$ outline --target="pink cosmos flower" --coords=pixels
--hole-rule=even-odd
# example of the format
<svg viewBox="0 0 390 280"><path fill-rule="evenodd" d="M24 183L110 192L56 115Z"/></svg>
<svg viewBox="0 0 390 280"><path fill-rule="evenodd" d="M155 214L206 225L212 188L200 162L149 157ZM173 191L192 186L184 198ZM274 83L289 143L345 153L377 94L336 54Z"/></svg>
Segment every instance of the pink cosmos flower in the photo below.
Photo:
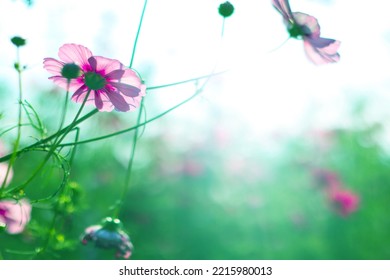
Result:
<svg viewBox="0 0 390 280"><path fill-rule="evenodd" d="M338 62L340 58L339 54L337 52L340 46L340 41L320 37L320 27L316 18L312 16L299 12L292 12L288 0L272 0L272 3L278 12L282 14L290 36L294 38L302 38L304 42L304 47L306 55L313 63L319 65L334 62Z"/></svg>
<svg viewBox="0 0 390 280"><path fill-rule="evenodd" d="M0 201L0 223L6 224L6 229L8 233L12 234L16 234L21 233L24 229L27 223L29 222L31 214L31 204L25 199L17 201L9 200Z"/></svg>
<svg viewBox="0 0 390 280"><path fill-rule="evenodd" d="M359 198L357 195L350 191L342 189L335 189L330 192L330 200L336 205L338 210L341 215L346 216L356 211L359 205Z"/></svg>
<svg viewBox="0 0 390 280"><path fill-rule="evenodd" d="M99 111L112 111L113 109L124 112L133 110L138 107L143 96L145 96L146 87L138 76L135 71L126 67L118 60L106 58L101 56L93 56L91 51L87 48L83 46L74 44L65 44L59 50L59 57L62 61L52 58L44 58L44 68L50 73L54 75L50 79L62 88L67 89L69 80L69 91L73 92L72 100L79 103L83 102L89 91L88 99L85 104L94 104ZM64 73L64 66L75 65L80 68L80 74L76 78L68 79Z"/></svg>

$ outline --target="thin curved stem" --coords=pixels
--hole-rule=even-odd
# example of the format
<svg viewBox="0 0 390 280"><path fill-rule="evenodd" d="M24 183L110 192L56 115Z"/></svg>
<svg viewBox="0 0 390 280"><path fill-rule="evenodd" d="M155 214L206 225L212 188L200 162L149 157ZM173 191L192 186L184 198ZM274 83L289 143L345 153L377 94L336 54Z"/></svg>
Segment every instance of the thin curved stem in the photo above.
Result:
<svg viewBox="0 0 390 280"><path fill-rule="evenodd" d="M0 137L13 130L14 129L19 127L19 125L13 125L13 126L3 130L4 131L0 132ZM25 123L20 125L21 127L25 126L29 126L32 124L28 123Z"/></svg>
<svg viewBox="0 0 390 280"><path fill-rule="evenodd" d="M193 95L172 107L171 108L156 116L139 124L126 129L102 136L85 140L84 140L77 142L60 144L57 146L70 146L88 143L105 139L129 132L147 124L156 120L164 116L172 111L188 102L200 94L203 89L203 87L199 89Z"/></svg>
<svg viewBox="0 0 390 280"><path fill-rule="evenodd" d="M35 177L41 170L45 165L55 150L66 136L71 130L74 127L77 120L83 109L91 91L90 89L89 89L84 99L82 104L79 109L71 124L67 128L67 129L58 140L58 136L56 139L56 142L51 145L49 150L46 156L43 161L33 173L25 182L18 186L7 191L7 193L12 192L18 191L24 189Z"/></svg>
<svg viewBox="0 0 390 280"><path fill-rule="evenodd" d="M291 37L288 37L288 38L284 40L281 44L274 48L266 52L268 53L268 54L276 51L286 44L289 40Z"/></svg>
<svg viewBox="0 0 390 280"><path fill-rule="evenodd" d="M100 112L96 109L93 110L77 120L76 122L70 124L64 128L60 131L52 135L37 142L18 151L16 154L18 156L23 153L42 145L52 140L57 137L58 134L62 135L63 134L69 130L73 128L87 119L91 117L98 112ZM13 154L9 154L0 158L0 162L3 162L9 160Z"/></svg>
<svg viewBox="0 0 390 280"><path fill-rule="evenodd" d="M147 4L147 0L145 0L142 12L139 23L138 28L134 42L132 53L131 59L130 61L129 68L131 68L132 67L135 55L135 53L137 45L140 32L144 16Z"/></svg>
<svg viewBox="0 0 390 280"><path fill-rule="evenodd" d="M15 65L18 67L15 67L18 73L18 84L19 90L18 111L18 118L17 131L17 135L14 146L11 158L9 163L7 167L7 169L4 180L1 185L1 193L5 187L7 181L10 174L11 169L17 157L17 152L18 150L21 137L22 115L22 102L23 98L22 83L22 71L21 67L20 58L19 47L17 47L17 62Z"/></svg>
<svg viewBox="0 0 390 280"><path fill-rule="evenodd" d="M55 229L56 221L60 213L59 214L58 208L59 210L60 199L58 198L54 208L54 213L46 240L44 242L43 246L39 249L34 257L35 258L40 255L41 255L46 252L47 248L49 247L50 241L55 233ZM58 154L54 153L56 155L57 159L61 164L64 174L61 184L53 196L53 197L58 194L59 198L66 190L66 186L70 174L69 169L70 169L70 165L65 166L64 164L65 160Z"/></svg>
<svg viewBox="0 0 390 280"><path fill-rule="evenodd" d="M221 33L221 37L225 36L224 35L225 25L225 17L223 17L222 28Z"/></svg>
<svg viewBox="0 0 390 280"><path fill-rule="evenodd" d="M63 127L65 121L68 104L69 92L70 79L68 79L67 84L67 88L65 97L63 110L61 115L61 119L60 123L59 128L56 134L58 135L57 138L58 141L59 133Z"/></svg>
<svg viewBox="0 0 390 280"><path fill-rule="evenodd" d="M130 156L126 174L123 189L122 195L120 201L115 210L114 217L118 217L120 211L127 193L129 189L130 185L132 170L133 163L135 155L136 148L138 137L138 126L135 130L133 137L133 142ZM147 0L145 0L142 12L140 19L136 36L134 43L131 59L129 67L131 68L133 63L137 44L142 24L146 9L147 4ZM137 121L137 125L141 124L140 123L144 105L143 107L144 98L143 100L142 98L138 114Z"/></svg>
<svg viewBox="0 0 390 280"><path fill-rule="evenodd" d="M121 209L125 200L127 194L130 188L132 169L135 156L135 154L138 138L139 127L141 119L143 108L143 101L142 99L140 108L137 119L137 126L138 126L135 130L133 137L133 144L132 144L130 156L124 182L124 185L121 197L114 212L114 218L118 218Z"/></svg>
<svg viewBox="0 0 390 280"><path fill-rule="evenodd" d="M152 118L147 120L146 121L139 124L126 129L102 136L89 139L76 142L70 143L59 144L58 146L64 147L66 146L70 146L84 144L96 141L98 141L113 137L118 135L126 133L136 129L149 123L161 118L162 117L181 106L187 103L193 99L200 94L203 90L205 86L213 75L207 75L208 78L200 88L196 90L196 92L192 95L186 99L167 110Z"/></svg>
<svg viewBox="0 0 390 280"><path fill-rule="evenodd" d="M177 82L168 84L166 84L158 86L147 87L148 92L149 91L152 90L159 89L167 87L170 87L182 84L191 82L196 81L214 76L223 74L229 71L227 70L223 71L217 72L216 73L202 76L195 78L190 79Z"/></svg>
<svg viewBox="0 0 390 280"><path fill-rule="evenodd" d="M148 87L147 89L148 91L163 88L175 86L181 84L197 81L203 79L208 78L226 73L228 70L218 72L207 75L201 76L194 78L181 81L173 83L156 86ZM63 134L68 128L71 125L69 125L58 132L29 146L24 148L16 153L18 157L21 153L25 152L50 141L59 135ZM96 108L89 113L77 120L77 121L73 127L79 124L85 120L89 118L98 112L99 112ZM0 158L0 162L3 162L9 160L12 154L10 154ZM74 145L78 143L67 143L65 146ZM159 118L158 116L147 122L149 122ZM93 141L89 141L87 142L83 142L80 144L91 142ZM169 109L170 112L176 107ZM116 135L109 134L113 136L106 137L108 138ZM119 134L127 132L120 132ZM184 102L185 103L188 101ZM99 140L101 139L96 139Z"/></svg>

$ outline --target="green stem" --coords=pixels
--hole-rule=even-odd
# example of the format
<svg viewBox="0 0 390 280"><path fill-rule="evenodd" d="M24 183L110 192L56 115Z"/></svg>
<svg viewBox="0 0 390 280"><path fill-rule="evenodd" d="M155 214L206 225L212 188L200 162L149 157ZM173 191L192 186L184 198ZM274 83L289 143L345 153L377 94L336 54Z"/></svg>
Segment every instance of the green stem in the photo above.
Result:
<svg viewBox="0 0 390 280"><path fill-rule="evenodd" d="M11 192L16 192L21 190L25 188L35 177L41 170L45 165L55 150L75 125L76 122L83 109L91 91L90 89L89 89L84 99L82 104L72 122L67 128L66 130L58 140L57 136L57 141L52 144L48 153L41 164L36 169L30 177L30 178L20 185L7 191L8 193Z"/></svg>
<svg viewBox="0 0 390 280"><path fill-rule="evenodd" d="M127 194L129 190L131 181L131 176L133 164L135 156L136 147L138 139L138 134L139 130L138 129L140 125L142 113L143 109L144 109L143 105L143 101L142 99L140 108L137 119L137 126L138 126L135 130L133 137L133 144L132 144L130 156L126 173L123 190L122 193L119 203L118 203L113 216L116 218L118 218L120 211L125 200Z"/></svg>
<svg viewBox="0 0 390 280"><path fill-rule="evenodd" d="M132 53L132 54L129 67L130 68L132 67L135 55L135 53L137 45L140 32L144 16L147 4L147 0L145 0L142 12L139 23L138 28L134 42Z"/></svg>
<svg viewBox="0 0 390 280"><path fill-rule="evenodd" d="M69 162L70 167L73 163L73 162L76 152L77 145L75 145L72 150ZM76 142L78 141L80 132L80 128L76 127L74 129L76 130L75 141Z"/></svg>
<svg viewBox="0 0 390 280"><path fill-rule="evenodd" d="M52 219L49 232L45 241L44 242L43 246L38 250L33 258L37 258L37 256L42 255L47 249L49 247L50 241L53 236L55 232L55 229L56 221L59 215L60 214L58 210L61 196L66 190L68 179L70 174L68 170L70 170L70 165L69 163L66 167L64 164L65 160L58 154L54 153L57 159L61 164L64 174L63 179L60 186L59 187L51 197L52 198L58 195L57 201L54 208L54 215ZM42 199L38 200L32 201L32 203L35 203L44 201L44 199Z"/></svg>
<svg viewBox="0 0 390 280"><path fill-rule="evenodd" d="M122 134L129 132L147 124L156 120L164 116L179 107L190 101L198 95L203 91L204 87L211 77L225 73L226 71L222 71L224 72L213 73L193 79L188 80L171 84L164 85L158 87L166 87L179 84L197 80L207 78L203 86L196 90L196 91L193 95L160 114L146 121L139 124L123 130L113 133L98 137L80 141L77 142L60 144L61 147L70 146L89 143L91 142L98 141L113 137ZM153 89L159 88L157 87L154 87Z"/></svg>
<svg viewBox="0 0 390 280"><path fill-rule="evenodd" d="M130 186L131 177L132 169L135 153L138 137L138 126L135 130L133 137L133 142L131 152L127 169L124 184L122 195L119 203L116 208L114 212L114 217L118 217L121 208L125 198ZM133 49L129 67L130 68L132 67L135 55L136 48L141 29L142 24L146 9L147 4L147 0L145 0L137 31L136 37L134 41ZM143 106L144 99L142 99L139 110L136 125L140 125L142 113L144 109L144 104Z"/></svg>
<svg viewBox="0 0 390 280"><path fill-rule="evenodd" d="M177 85L191 82L196 81L214 76L223 74L227 72L228 71L222 71L220 72L215 73L208 75L206 75L195 78L177 82L158 86L148 87L147 89L148 91ZM69 125L57 133L56 133L29 146L24 148L16 153L17 156L24 152L25 152L48 142L57 137L58 134L63 134L67 129L70 125ZM92 116L98 112L98 111L99 110L95 109L89 113L79 119L75 124L75 126ZM12 154L10 154L0 158L0 162L8 161ZM76 145L75 144L77 143L69 143L64 146ZM152 120L158 119L160 117L156 116L158 117L151 119ZM168 110L170 111L176 108L175 106L174 108ZM122 131L124 132L119 133L119 134L127 132L128 131ZM112 135L106 138L108 138L116 135ZM129 131L134 129L136 128L131 128ZM87 140L89 142L82 142L85 143L92 142ZM184 102L185 103L188 101ZM101 139L96 139L99 140Z"/></svg>
<svg viewBox="0 0 390 280"><path fill-rule="evenodd" d="M227 72L227 70L223 71L215 73L208 75L206 75L195 78L190 79L177 82L163 85L150 87L147 87L147 91L164 88L166 87L170 87L182 84L191 82L196 81L214 76L223 74Z"/></svg>
<svg viewBox="0 0 390 280"><path fill-rule="evenodd" d="M0 132L0 137L4 135L10 131L12 131L14 129L19 127L19 125L15 125L13 126L3 130L4 131ZM21 127L25 126L29 126L32 124L26 123L20 125Z"/></svg>
<svg viewBox="0 0 390 280"><path fill-rule="evenodd" d="M63 134L69 130L74 128L76 126L92 116L98 112L100 112L96 109L95 109L90 112L77 120L74 124L72 123L64 128L60 131L56 133L29 146L24 148L16 153L17 157L18 156L24 152L28 151L48 142L57 137L58 134L62 135ZM0 158L0 162L3 162L9 160L13 154L9 154Z"/></svg>
<svg viewBox="0 0 390 280"><path fill-rule="evenodd" d="M54 141L55 143L57 139L58 141L59 135L60 137L59 133L63 127L65 121L68 104L69 92L70 79L68 79L67 85L67 89L65 97L63 110L61 115L61 119L60 123L59 128L56 134L57 134L57 137L55 141Z"/></svg>
<svg viewBox="0 0 390 280"><path fill-rule="evenodd" d="M268 54L276 51L286 44L291 37L288 37L287 39L283 41L280 45L272 49L267 52Z"/></svg>
<svg viewBox="0 0 390 280"><path fill-rule="evenodd" d="M156 120L164 116L172 111L188 102L197 96L202 92L203 88L203 85L201 88L196 91L193 95L160 114L146 121L129 128L117 132L102 136L98 137L71 143L66 143L58 145L62 147L66 146L70 146L89 143L92 142L101 140L109 138L125 133L129 132L147 124Z"/></svg>
<svg viewBox="0 0 390 280"><path fill-rule="evenodd" d="M19 104L18 109L18 118L17 131L17 135L14 146L11 158L7 168L6 174L1 186L1 190L0 192L2 193L4 189L10 173L12 167L17 157L17 152L18 150L21 137L22 115L22 102L23 98L22 85L22 71L20 61L19 47L17 47L17 61L16 65L17 65L16 69L18 73L19 98L18 103Z"/></svg>

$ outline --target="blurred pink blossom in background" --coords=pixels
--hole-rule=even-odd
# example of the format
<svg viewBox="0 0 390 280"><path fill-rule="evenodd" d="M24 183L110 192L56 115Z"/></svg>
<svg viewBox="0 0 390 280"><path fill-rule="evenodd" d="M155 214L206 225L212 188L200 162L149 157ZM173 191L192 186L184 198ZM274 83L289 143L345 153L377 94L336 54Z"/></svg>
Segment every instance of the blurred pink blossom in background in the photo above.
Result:
<svg viewBox="0 0 390 280"><path fill-rule="evenodd" d="M312 173L318 182L326 188L327 197L334 207L335 205L337 212L343 216L347 216L357 210L359 206L360 202L359 196L353 192L345 188L339 177L337 173L326 169L315 169Z"/></svg>
<svg viewBox="0 0 390 280"><path fill-rule="evenodd" d="M188 176L195 177L202 175L203 172L204 174L205 168L204 166L199 160L193 159L188 158L183 160L181 168L182 173Z"/></svg>
<svg viewBox="0 0 390 280"><path fill-rule="evenodd" d="M342 184L338 176L335 172L325 169L315 169L313 172L314 177L319 181L321 185L325 186L327 188L332 189L336 189L341 188Z"/></svg>
<svg viewBox="0 0 390 280"><path fill-rule="evenodd" d="M351 191L343 189L335 189L331 191L330 190L329 197L330 201L334 203L337 208L338 211L341 215L346 216L356 211L359 205L359 198L356 194Z"/></svg>

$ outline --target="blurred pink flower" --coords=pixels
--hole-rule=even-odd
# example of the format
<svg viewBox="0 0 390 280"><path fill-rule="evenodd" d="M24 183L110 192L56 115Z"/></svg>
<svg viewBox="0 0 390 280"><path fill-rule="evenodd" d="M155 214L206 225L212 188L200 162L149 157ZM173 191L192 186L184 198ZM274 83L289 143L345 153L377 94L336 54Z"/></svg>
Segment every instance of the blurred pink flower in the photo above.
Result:
<svg viewBox="0 0 390 280"><path fill-rule="evenodd" d="M325 187L325 190L329 200L335 207L336 205L337 210L341 215L346 216L356 211L359 205L360 201L359 196L351 191L345 189L345 188L337 173L326 169L313 169L312 172L313 176L317 179L319 183Z"/></svg>
<svg viewBox="0 0 390 280"><path fill-rule="evenodd" d="M330 192L330 196L329 197L332 202L336 205L338 210L341 215L346 216L357 210L360 201L358 196L354 193L350 191L343 189L335 189Z"/></svg>
<svg viewBox="0 0 390 280"><path fill-rule="evenodd" d="M192 159L186 159L182 164L182 173L186 175L194 177L202 175L203 172L204 174L205 169L204 165L200 162L196 160Z"/></svg>
<svg viewBox="0 0 390 280"><path fill-rule="evenodd" d="M146 87L142 82L136 72L131 69L126 67L118 60L106 58L101 56L93 56L91 51L87 48L83 46L74 44L65 44L59 50L59 56L62 61L57 60L53 58L44 58L44 68L50 73L54 75L50 79L62 88L67 89L68 85L68 80L64 75L62 71L65 65L75 64L81 69L79 77L69 80L69 90L74 93L71 100L79 103L83 102L89 90L91 91L86 104L94 104L99 111L111 111L115 108L118 111L124 112L133 110L138 107L143 96L145 96Z"/></svg>
<svg viewBox="0 0 390 280"><path fill-rule="evenodd" d="M0 141L0 156L4 156L7 152L7 151L3 143Z"/></svg>
<svg viewBox="0 0 390 280"><path fill-rule="evenodd" d="M312 16L299 12L292 12L288 0L272 0L272 3L278 12L282 14L290 36L294 38L302 38L304 42L304 47L306 55L313 63L319 65L334 62L338 62L340 58L339 54L337 52L340 46L340 41L320 37L320 27L316 18Z"/></svg>
<svg viewBox="0 0 390 280"><path fill-rule="evenodd" d="M8 167L8 164L6 163L0 163L0 187L1 187L5 179ZM6 149L3 144L4 143L0 142L0 157L4 156L6 153ZM12 168L11 168L8 175L6 184L4 185L6 186L9 184L13 176L13 172Z"/></svg>
<svg viewBox="0 0 390 280"><path fill-rule="evenodd" d="M339 178L338 174L329 170L325 169L315 169L312 171L314 176L319 182L319 183L323 185L331 190L335 190L339 188L341 188L342 184Z"/></svg>
<svg viewBox="0 0 390 280"><path fill-rule="evenodd" d="M1 187L5 179L8 167L8 164L4 163L0 163L0 187ZM13 171L14 170L10 169L7 179L6 183L5 185L7 186L12 178L13 176Z"/></svg>
<svg viewBox="0 0 390 280"><path fill-rule="evenodd" d="M9 200L0 201L0 223L6 224L6 229L8 233L12 234L16 234L21 233L24 229L27 223L29 222L31 213L31 204L25 199L17 201Z"/></svg>
<svg viewBox="0 0 390 280"><path fill-rule="evenodd" d="M335 143L336 139L336 131L334 130L318 129L312 129L314 130L309 130L305 136L309 139L310 143L314 145L314 148L320 152L330 152Z"/></svg>

